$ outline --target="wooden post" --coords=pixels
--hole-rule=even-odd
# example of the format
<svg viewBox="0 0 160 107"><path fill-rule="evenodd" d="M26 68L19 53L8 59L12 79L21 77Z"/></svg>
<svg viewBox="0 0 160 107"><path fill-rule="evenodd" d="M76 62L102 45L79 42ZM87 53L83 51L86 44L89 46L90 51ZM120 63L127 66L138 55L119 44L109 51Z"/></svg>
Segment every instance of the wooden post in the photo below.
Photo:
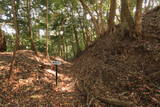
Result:
<svg viewBox="0 0 160 107"><path fill-rule="evenodd" d="M56 77L56 87L58 83L58 65L61 65L61 62L56 60L51 63L54 65L55 65Z"/></svg>
<svg viewBox="0 0 160 107"><path fill-rule="evenodd" d="M58 65L54 65L57 67L55 68L56 74L56 87L58 83Z"/></svg>

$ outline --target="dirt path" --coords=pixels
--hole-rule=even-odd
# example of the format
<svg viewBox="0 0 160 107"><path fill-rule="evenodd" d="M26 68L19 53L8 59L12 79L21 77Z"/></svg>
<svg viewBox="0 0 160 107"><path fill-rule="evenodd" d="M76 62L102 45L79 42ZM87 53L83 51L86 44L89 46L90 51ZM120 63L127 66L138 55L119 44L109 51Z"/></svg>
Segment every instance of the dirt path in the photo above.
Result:
<svg viewBox="0 0 160 107"><path fill-rule="evenodd" d="M22 56L18 57L16 63L16 67L14 71L14 79L10 85L8 87L7 75L8 71L7 64L9 63L10 59L10 55L8 54L0 54L0 107L6 106L19 107L74 107L78 105L78 92L76 92L75 87L75 79L72 75L72 71L71 73L70 68L73 64L67 63L64 64L59 67L58 78L58 84L56 87L55 75L55 71L51 70L50 67L43 64L39 62L37 62L31 58L22 58L25 56Z"/></svg>
<svg viewBox="0 0 160 107"><path fill-rule="evenodd" d="M73 65L69 64L65 64L67 65L63 65L59 67L58 76L58 83L56 87L55 76L56 76L56 72L50 69L45 69L45 71L47 75L51 75L52 74L54 78L53 79L52 89L54 94L54 96L53 96L55 100L52 102L56 105L54 106L72 107L76 107L74 106L77 105L78 102L77 97L78 94L75 89L75 80L71 73L70 68Z"/></svg>

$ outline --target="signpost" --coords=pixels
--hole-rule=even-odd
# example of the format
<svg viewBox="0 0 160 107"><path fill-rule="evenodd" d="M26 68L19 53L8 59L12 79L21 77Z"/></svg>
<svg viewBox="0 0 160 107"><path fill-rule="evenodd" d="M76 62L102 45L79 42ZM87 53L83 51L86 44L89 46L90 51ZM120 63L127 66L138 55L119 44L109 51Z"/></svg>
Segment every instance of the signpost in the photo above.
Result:
<svg viewBox="0 0 160 107"><path fill-rule="evenodd" d="M59 61L56 60L51 63L54 65L55 65L56 77L56 86L58 82L58 65L59 65L63 64Z"/></svg>

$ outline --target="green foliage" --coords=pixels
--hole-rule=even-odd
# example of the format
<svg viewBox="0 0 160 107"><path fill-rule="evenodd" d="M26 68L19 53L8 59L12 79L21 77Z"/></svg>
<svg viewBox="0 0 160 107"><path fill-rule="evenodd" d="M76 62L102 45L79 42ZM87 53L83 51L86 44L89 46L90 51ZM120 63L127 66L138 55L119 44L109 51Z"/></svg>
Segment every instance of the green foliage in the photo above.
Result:
<svg viewBox="0 0 160 107"><path fill-rule="evenodd" d="M12 51L14 44L14 40L13 36L7 35L5 35L7 44L7 51Z"/></svg>
<svg viewBox="0 0 160 107"><path fill-rule="evenodd" d="M38 51L43 52L45 52L45 39L43 38L38 40L37 39L36 44Z"/></svg>
<svg viewBox="0 0 160 107"><path fill-rule="evenodd" d="M79 1L80 0L48 0L49 4L48 5L48 13L49 37L48 43L49 50L49 54L52 55L64 57L65 59L72 58L78 54L77 42L75 38L75 35L77 35L78 41L81 51L83 51L86 47L86 42L89 44L97 38L96 34L95 36L95 31L93 27L93 24L90 19L86 18L88 17L88 12L84 9ZM40 52L45 52L46 44L45 32L46 28L46 0L31 0L31 19L32 35L36 44L36 46ZM27 9L26 0L18 0L17 4L17 8L16 8L18 12L17 17L18 27L20 34L21 45L20 49L31 49L30 36L29 34L28 36L28 17ZM96 18L99 17L99 12L102 8L102 17L101 17L106 23L107 21L110 5L110 1L108 0L104 0L101 5L98 0L84 0L84 1L89 8L90 10ZM9 23L10 26L13 26L12 21L12 5L10 0L0 0L0 23L4 22ZM13 47L13 43L14 38L10 35L6 35L7 41L7 45L8 51L12 51ZM136 5L136 0L130 0L129 3L130 10L132 11L132 15L134 15L133 11ZM43 31L44 35L40 34L40 30ZM118 4L118 9L120 12L120 4ZM6 17L8 18L1 18L2 15ZM157 0L157 2L160 2L160 0Z"/></svg>

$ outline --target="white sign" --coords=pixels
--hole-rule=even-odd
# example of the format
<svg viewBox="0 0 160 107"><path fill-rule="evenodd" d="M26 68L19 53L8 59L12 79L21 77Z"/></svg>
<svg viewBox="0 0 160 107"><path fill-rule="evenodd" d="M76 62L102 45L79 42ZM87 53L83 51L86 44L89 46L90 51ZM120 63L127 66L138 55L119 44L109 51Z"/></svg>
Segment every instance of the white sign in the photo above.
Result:
<svg viewBox="0 0 160 107"><path fill-rule="evenodd" d="M59 61L53 61L52 63L55 65L60 65L63 64Z"/></svg>

